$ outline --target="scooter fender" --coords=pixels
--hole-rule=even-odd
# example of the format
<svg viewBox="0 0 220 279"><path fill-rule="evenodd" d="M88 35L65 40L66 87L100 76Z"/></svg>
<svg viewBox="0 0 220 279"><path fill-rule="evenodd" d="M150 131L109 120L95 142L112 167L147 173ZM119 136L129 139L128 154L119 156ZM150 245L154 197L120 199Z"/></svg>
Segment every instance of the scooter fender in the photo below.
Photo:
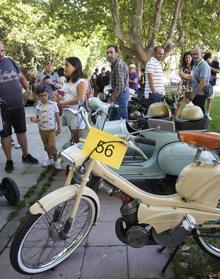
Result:
<svg viewBox="0 0 220 279"><path fill-rule="evenodd" d="M79 185L75 184L75 185L66 186L58 189L50 193L42 198L37 202L34 203L30 208L30 213L34 215L39 214L43 214L51 209L56 206L56 205L66 201L71 198L77 195L77 193L79 190ZM82 194L84 196L86 196L94 200L97 206L97 213L95 222L98 220L100 208L100 204L99 199L96 193L91 189L87 187L86 186Z"/></svg>

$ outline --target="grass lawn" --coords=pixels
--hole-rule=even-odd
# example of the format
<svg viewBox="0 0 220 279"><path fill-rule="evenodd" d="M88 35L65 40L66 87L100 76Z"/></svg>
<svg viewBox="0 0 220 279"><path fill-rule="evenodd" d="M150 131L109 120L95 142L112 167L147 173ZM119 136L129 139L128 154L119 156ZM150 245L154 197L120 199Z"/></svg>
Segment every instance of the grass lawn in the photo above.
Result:
<svg viewBox="0 0 220 279"><path fill-rule="evenodd" d="M181 250L177 254L173 261L173 269L177 279L212 279L210 278L220 279L220 260L214 258L206 254L199 248L190 236L187 240L187 245L189 249L185 251ZM220 95L215 97L212 101L212 105L211 114L213 120L209 122L209 127L208 131L212 132L216 132L220 133Z"/></svg>
<svg viewBox="0 0 220 279"><path fill-rule="evenodd" d="M209 122L209 129L207 129L211 132L216 132L220 133L220 95L216 96L215 97L212 101L212 106L211 111L212 121Z"/></svg>

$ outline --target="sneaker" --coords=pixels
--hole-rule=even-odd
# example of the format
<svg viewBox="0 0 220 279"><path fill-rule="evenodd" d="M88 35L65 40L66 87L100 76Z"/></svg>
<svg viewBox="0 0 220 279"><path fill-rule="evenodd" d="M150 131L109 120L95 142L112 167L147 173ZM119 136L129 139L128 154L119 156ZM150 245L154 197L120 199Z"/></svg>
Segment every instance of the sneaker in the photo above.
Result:
<svg viewBox="0 0 220 279"><path fill-rule="evenodd" d="M26 163L38 164L39 162L37 159L32 156L30 155L32 154L28 154L27 156L22 155L22 160L25 164Z"/></svg>
<svg viewBox="0 0 220 279"><path fill-rule="evenodd" d="M15 149L20 149L21 147L21 145L20 144L16 144L15 147Z"/></svg>
<svg viewBox="0 0 220 279"><path fill-rule="evenodd" d="M11 173L12 172L14 168L13 165L13 161L12 160L8 160L6 161L5 170L6 172Z"/></svg>
<svg viewBox="0 0 220 279"><path fill-rule="evenodd" d="M43 163L43 167L45 168L49 166L54 165L54 161L51 157L51 159L49 159Z"/></svg>
<svg viewBox="0 0 220 279"><path fill-rule="evenodd" d="M212 120L212 117L208 114L210 113L206 113L207 116L209 120Z"/></svg>
<svg viewBox="0 0 220 279"><path fill-rule="evenodd" d="M54 160L54 165L55 169L60 170L62 169L61 164L59 159L55 161Z"/></svg>

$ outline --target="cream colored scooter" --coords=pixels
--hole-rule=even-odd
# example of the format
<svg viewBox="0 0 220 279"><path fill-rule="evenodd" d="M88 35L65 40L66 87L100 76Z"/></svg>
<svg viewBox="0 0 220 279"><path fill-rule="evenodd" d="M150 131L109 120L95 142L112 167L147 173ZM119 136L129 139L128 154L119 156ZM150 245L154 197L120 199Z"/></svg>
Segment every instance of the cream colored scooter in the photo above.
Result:
<svg viewBox="0 0 220 279"><path fill-rule="evenodd" d="M191 233L199 246L206 252L212 256L220 258L220 210L219 206L220 192L220 165L216 160L211 163L200 163L199 158L202 151L206 149L215 152L220 149L220 134L180 132L179 137L181 141L193 145L198 149L193 162L182 170L176 184L176 194L168 196L153 195L139 189L125 179L121 177L105 165L83 155L80 149L80 145L75 145L63 151L62 156L65 161L72 166L66 181L65 186L47 195L31 206L29 216L18 229L11 246L10 257L12 265L18 272L26 274L34 274L46 271L58 265L72 254L82 243L88 235L92 227L97 221L99 214L99 199L96 193L86 186L91 172L103 179L99 186L111 194L120 197L122 201L121 212L121 217L116 220L115 230L119 239L128 245L138 248L147 245L157 244L162 245L161 252L165 247L174 248L173 254L162 271L164 272L178 248L183 244L186 237ZM85 169L80 185L69 185L74 173L74 170L85 162Z"/></svg>

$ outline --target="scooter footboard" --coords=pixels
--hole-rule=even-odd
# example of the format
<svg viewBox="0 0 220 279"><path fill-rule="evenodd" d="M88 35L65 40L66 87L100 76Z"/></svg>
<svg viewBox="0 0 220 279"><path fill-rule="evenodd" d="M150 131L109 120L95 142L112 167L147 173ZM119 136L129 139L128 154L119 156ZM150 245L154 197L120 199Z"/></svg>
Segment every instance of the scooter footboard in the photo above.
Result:
<svg viewBox="0 0 220 279"><path fill-rule="evenodd" d="M43 214L59 204L66 201L71 198L75 197L78 193L79 189L78 185L69 185L71 186L66 186L58 189L50 193L42 198L38 201L33 204L30 208L30 213L34 215L39 214ZM86 186L82 194L84 196L85 196L89 197L94 200L97 206L97 210L96 221L98 220L100 208L100 204L99 199L95 192L91 189L87 187Z"/></svg>
<svg viewBox="0 0 220 279"><path fill-rule="evenodd" d="M141 203L138 210L138 224L149 224L154 227L157 233L161 233L166 230L174 228L180 224L186 214L192 215L196 221L196 225L200 225L207 221L212 220L220 220L220 209L213 208L213 211L207 211L187 208L169 207L152 206L148 206Z"/></svg>

